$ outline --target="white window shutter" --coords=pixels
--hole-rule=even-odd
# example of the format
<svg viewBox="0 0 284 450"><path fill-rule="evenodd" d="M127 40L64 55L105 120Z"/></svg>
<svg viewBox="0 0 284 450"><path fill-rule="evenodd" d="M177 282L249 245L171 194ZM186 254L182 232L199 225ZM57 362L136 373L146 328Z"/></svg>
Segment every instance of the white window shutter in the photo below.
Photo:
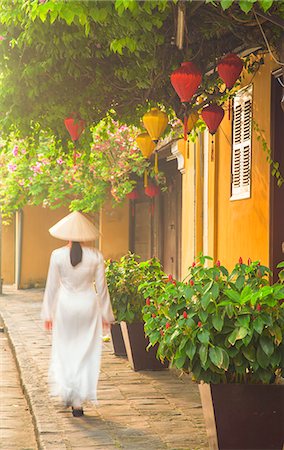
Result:
<svg viewBox="0 0 284 450"><path fill-rule="evenodd" d="M231 194L231 200L236 200L248 198L250 197L251 185L251 155L252 121L252 84L237 93L234 99L233 131L232 154L232 171Z"/></svg>

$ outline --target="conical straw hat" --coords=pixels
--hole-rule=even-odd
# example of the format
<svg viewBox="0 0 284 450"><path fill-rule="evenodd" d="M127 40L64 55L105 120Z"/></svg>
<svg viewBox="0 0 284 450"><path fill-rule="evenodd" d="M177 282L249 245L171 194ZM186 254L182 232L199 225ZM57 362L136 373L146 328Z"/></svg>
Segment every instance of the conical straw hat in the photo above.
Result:
<svg viewBox="0 0 284 450"><path fill-rule="evenodd" d="M84 215L77 211L76 211L66 216L49 229L50 234L54 237L60 239L70 241L81 242L85 242L92 241L98 238L100 232Z"/></svg>

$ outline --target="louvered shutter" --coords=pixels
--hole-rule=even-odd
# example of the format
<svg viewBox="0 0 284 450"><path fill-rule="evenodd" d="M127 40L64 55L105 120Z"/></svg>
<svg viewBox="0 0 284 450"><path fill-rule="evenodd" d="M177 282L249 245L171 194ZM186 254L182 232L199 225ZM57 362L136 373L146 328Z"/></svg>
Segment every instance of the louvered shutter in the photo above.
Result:
<svg viewBox="0 0 284 450"><path fill-rule="evenodd" d="M231 196L231 200L245 199L250 197L251 181L251 150L252 124L252 84L237 93L234 99L233 131L232 154L232 173Z"/></svg>

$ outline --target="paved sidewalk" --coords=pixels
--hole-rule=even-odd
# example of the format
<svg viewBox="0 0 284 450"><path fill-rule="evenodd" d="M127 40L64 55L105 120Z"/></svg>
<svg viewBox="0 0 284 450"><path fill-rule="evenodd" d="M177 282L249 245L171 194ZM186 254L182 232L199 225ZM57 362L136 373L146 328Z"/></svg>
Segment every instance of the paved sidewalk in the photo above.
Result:
<svg viewBox="0 0 284 450"><path fill-rule="evenodd" d="M36 450L38 447L35 438L34 428L31 415L27 403L26 399L22 391L15 361L9 344L7 335L3 332L2 324L0 320L0 449L6 450L9 449L17 450L15 449Z"/></svg>
<svg viewBox="0 0 284 450"><path fill-rule="evenodd" d="M114 356L111 342L104 344L103 360L98 393L99 403L97 407L89 404L84 408L86 415L82 418L73 418L69 409L65 408L58 402L50 399L48 395L47 376L51 337L44 329L39 318L43 290L34 290L16 291L11 288L6 287L0 301L0 311L13 346L19 365L22 382L34 419L40 449L57 450L69 449L84 450L92 449L103 450L121 449L132 450L148 450L171 449L203 450L208 449L198 389L187 377L178 378L176 372L169 370L158 372L133 372L125 359Z"/></svg>

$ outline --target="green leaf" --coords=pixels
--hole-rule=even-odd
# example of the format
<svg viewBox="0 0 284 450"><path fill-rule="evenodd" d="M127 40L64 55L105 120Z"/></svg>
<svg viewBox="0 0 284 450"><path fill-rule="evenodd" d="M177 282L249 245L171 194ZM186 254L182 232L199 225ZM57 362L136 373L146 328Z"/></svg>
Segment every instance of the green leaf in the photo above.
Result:
<svg viewBox="0 0 284 450"><path fill-rule="evenodd" d="M189 341L186 347L186 353L189 359L192 360L196 352L196 345L191 341Z"/></svg>
<svg viewBox="0 0 284 450"><path fill-rule="evenodd" d="M252 9L253 5L253 3L257 0L239 0L239 5L242 11L244 11L246 14Z"/></svg>
<svg viewBox="0 0 284 450"><path fill-rule="evenodd" d="M201 322L204 323L206 322L208 317L208 313L206 311L202 311L202 309L199 313L199 317Z"/></svg>
<svg viewBox="0 0 284 450"><path fill-rule="evenodd" d="M273 2L273 0L258 0L259 3L264 12L268 11L268 9L272 6Z"/></svg>
<svg viewBox="0 0 284 450"><path fill-rule="evenodd" d="M186 354L182 354L181 356L174 360L174 365L177 367L175 368L181 369L184 365L186 358Z"/></svg>
<svg viewBox="0 0 284 450"><path fill-rule="evenodd" d="M208 346L206 345L201 345L199 349L199 354L202 367L203 365L204 367L207 361L208 355Z"/></svg>
<svg viewBox="0 0 284 450"><path fill-rule="evenodd" d="M222 349L218 347L210 347L209 352L209 357L213 364L219 368L221 368L223 363L223 356Z"/></svg>
<svg viewBox="0 0 284 450"><path fill-rule="evenodd" d="M274 345L271 339L267 336L261 336L260 339L260 344L262 349L268 357L272 355L274 351Z"/></svg>
<svg viewBox="0 0 284 450"><path fill-rule="evenodd" d="M227 9L233 4L233 0L221 0L221 3L220 1L222 9L225 10Z"/></svg>
<svg viewBox="0 0 284 450"><path fill-rule="evenodd" d="M226 350L222 348L221 349L223 356L222 368L226 371L227 369L228 371L229 363L230 361L229 356Z"/></svg>
<svg viewBox="0 0 284 450"><path fill-rule="evenodd" d="M248 315L242 315L244 316L239 316L237 319L238 324L242 327L247 328L249 328L250 320L250 316Z"/></svg>
<svg viewBox="0 0 284 450"><path fill-rule="evenodd" d="M244 347L242 350L243 355L245 356L247 360L251 362L255 362L256 360L256 354L255 349L253 345L249 345L248 347Z"/></svg>
<svg viewBox="0 0 284 450"><path fill-rule="evenodd" d="M243 339L248 333L248 330L246 328L242 327L241 326L238 330L237 334L236 339L237 340Z"/></svg>
<svg viewBox="0 0 284 450"><path fill-rule="evenodd" d="M240 294L236 291L231 289L225 289L224 292L226 296L235 302L239 303L240 298Z"/></svg>
<svg viewBox="0 0 284 450"><path fill-rule="evenodd" d="M224 321L224 320L221 316L215 315L213 315L212 319L212 323L214 327L217 331L221 331L223 327Z"/></svg>
<svg viewBox="0 0 284 450"><path fill-rule="evenodd" d="M253 322L253 327L258 334L261 334L263 330L264 326L264 322L262 318L260 316L256 318Z"/></svg>
<svg viewBox="0 0 284 450"><path fill-rule="evenodd" d="M234 315L234 309L232 304L229 304L225 307L226 311L226 312L229 318L231 319Z"/></svg>
<svg viewBox="0 0 284 450"><path fill-rule="evenodd" d="M211 290L212 295L215 301L218 298L219 294L220 291L219 286L218 284L214 282L214 283Z"/></svg>
<svg viewBox="0 0 284 450"><path fill-rule="evenodd" d="M276 324L274 324L272 328L271 326L269 329L270 334L273 336L275 336L275 343L277 346L281 343L283 338L281 328Z"/></svg>
<svg viewBox="0 0 284 450"><path fill-rule="evenodd" d="M237 279L235 283L236 286L239 291L242 289L244 285L245 279L244 275L240 275Z"/></svg>
<svg viewBox="0 0 284 450"><path fill-rule="evenodd" d="M198 334L198 340L203 344L208 344L210 339L210 333L205 329L201 331Z"/></svg>
<svg viewBox="0 0 284 450"><path fill-rule="evenodd" d="M280 262L277 266L277 268L284 268L284 261Z"/></svg>
<svg viewBox="0 0 284 450"><path fill-rule="evenodd" d="M257 357L257 362L259 363L260 367L264 368L264 369L268 367L269 363L269 357L268 357L260 346L258 346L256 355Z"/></svg>
<svg viewBox="0 0 284 450"><path fill-rule="evenodd" d="M210 292L208 292L202 296L201 299L201 305L204 310L206 310L211 300Z"/></svg>
<svg viewBox="0 0 284 450"><path fill-rule="evenodd" d="M235 345L236 340L238 332L238 329L234 329L236 330L232 330L234 331L229 335L228 340L231 345Z"/></svg>

